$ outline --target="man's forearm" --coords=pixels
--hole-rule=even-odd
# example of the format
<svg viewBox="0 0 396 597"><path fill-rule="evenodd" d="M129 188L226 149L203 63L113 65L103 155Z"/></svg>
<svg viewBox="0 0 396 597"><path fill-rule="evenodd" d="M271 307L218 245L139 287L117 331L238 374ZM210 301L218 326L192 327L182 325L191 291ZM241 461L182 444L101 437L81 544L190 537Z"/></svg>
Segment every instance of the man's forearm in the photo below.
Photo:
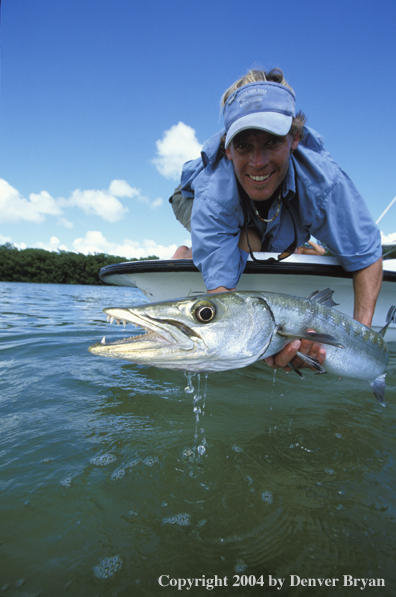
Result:
<svg viewBox="0 0 396 597"><path fill-rule="evenodd" d="M371 325L376 303L380 290L383 276L382 265L382 257L377 261L364 269L353 272L354 304L354 319L370 327Z"/></svg>

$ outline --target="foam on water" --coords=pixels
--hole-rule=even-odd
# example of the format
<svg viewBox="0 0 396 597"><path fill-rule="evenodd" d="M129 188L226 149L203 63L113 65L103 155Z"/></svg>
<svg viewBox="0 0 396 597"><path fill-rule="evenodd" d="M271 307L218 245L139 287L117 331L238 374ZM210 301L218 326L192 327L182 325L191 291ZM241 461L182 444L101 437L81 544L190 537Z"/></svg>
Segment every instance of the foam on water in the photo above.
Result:
<svg viewBox="0 0 396 597"><path fill-rule="evenodd" d="M190 523L191 515L187 513L182 513L172 517L168 517L163 519L163 524L175 524L179 526L186 526L190 525Z"/></svg>
<svg viewBox="0 0 396 597"><path fill-rule="evenodd" d="M273 496L272 492L268 491L264 491L263 493L262 491L262 500L267 503L270 504L271 504L273 500Z"/></svg>
<svg viewBox="0 0 396 597"><path fill-rule="evenodd" d="M111 578L117 572L122 568L123 563L121 559L118 555L111 557L107 557L102 560L98 565L94 567L94 576L99 579L105 580Z"/></svg>
<svg viewBox="0 0 396 597"><path fill-rule="evenodd" d="M110 454L104 454L92 458L90 461L91 464L98 466L106 466L116 461L117 459L116 455Z"/></svg>
<svg viewBox="0 0 396 597"><path fill-rule="evenodd" d="M151 457L148 457L143 460L142 461L143 464L150 467L159 462L159 461L158 457L154 457L150 456Z"/></svg>
<svg viewBox="0 0 396 597"><path fill-rule="evenodd" d="M124 469L120 469L115 471L111 474L111 479L112 481L116 481L122 479L125 475L125 471Z"/></svg>

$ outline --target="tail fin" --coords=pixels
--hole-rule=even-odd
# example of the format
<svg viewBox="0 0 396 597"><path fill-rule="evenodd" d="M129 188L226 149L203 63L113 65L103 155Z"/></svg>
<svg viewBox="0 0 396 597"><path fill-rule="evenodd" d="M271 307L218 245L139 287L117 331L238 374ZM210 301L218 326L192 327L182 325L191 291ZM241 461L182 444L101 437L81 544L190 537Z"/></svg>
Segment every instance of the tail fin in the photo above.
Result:
<svg viewBox="0 0 396 597"><path fill-rule="evenodd" d="M387 314L386 318L385 325L379 332L379 333L383 338L390 323L396 323L396 306L391 306Z"/></svg>
<svg viewBox="0 0 396 597"><path fill-rule="evenodd" d="M372 382L370 384L371 387L375 395L375 396L381 405L381 406L385 407L386 405L384 400L385 392L385 381L386 373L384 373Z"/></svg>

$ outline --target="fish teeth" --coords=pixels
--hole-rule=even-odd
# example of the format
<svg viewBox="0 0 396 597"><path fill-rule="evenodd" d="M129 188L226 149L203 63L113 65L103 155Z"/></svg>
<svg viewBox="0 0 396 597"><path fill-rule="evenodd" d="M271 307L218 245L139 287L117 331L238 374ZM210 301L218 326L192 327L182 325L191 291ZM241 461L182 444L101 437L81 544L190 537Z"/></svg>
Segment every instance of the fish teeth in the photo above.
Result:
<svg viewBox="0 0 396 597"><path fill-rule="evenodd" d="M105 340L105 336L104 336L101 341L100 343L102 344L106 344Z"/></svg>
<svg viewBox="0 0 396 597"><path fill-rule="evenodd" d="M110 324L112 324L113 323L115 318L112 316L110 318Z"/></svg>
<svg viewBox="0 0 396 597"><path fill-rule="evenodd" d="M107 315L107 324L110 320L110 315Z"/></svg>

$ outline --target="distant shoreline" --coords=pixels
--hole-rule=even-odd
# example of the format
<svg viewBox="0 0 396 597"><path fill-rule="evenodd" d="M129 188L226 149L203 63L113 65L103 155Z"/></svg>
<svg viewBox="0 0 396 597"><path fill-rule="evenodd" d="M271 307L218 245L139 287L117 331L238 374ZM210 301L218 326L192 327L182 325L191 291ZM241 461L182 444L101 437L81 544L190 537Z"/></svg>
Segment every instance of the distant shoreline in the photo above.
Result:
<svg viewBox="0 0 396 597"><path fill-rule="evenodd" d="M41 249L26 248L21 250L9 243L0 246L0 282L16 282L93 285L106 285L99 277L99 271L103 267L117 263L132 261L138 261L150 259L159 259L155 255L140 259L126 259L125 257L109 255L104 253L89 255L64 251L52 252Z"/></svg>

